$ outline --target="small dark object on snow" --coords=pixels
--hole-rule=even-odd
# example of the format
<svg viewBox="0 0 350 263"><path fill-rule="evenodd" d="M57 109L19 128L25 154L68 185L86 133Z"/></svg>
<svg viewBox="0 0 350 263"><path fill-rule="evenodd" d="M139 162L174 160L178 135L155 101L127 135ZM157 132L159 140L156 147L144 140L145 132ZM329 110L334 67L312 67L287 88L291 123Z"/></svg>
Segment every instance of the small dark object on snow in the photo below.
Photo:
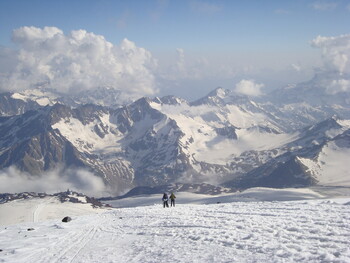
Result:
<svg viewBox="0 0 350 263"><path fill-rule="evenodd" d="M62 220L62 222L70 222L72 219L71 218L67 216L68 217L64 217Z"/></svg>
<svg viewBox="0 0 350 263"><path fill-rule="evenodd" d="M0 253L1 252L4 250L0 249Z"/></svg>
<svg viewBox="0 0 350 263"><path fill-rule="evenodd" d="M217 204L221 204L221 202L217 202Z"/></svg>
<svg viewBox="0 0 350 263"><path fill-rule="evenodd" d="M33 231L35 229L33 228L28 228L27 231Z"/></svg>

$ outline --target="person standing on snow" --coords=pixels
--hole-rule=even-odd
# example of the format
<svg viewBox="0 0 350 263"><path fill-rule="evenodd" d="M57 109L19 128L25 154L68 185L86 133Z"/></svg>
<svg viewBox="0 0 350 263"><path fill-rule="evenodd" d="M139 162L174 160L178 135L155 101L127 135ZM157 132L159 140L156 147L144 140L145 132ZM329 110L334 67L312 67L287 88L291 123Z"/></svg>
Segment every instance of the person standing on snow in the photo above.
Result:
<svg viewBox="0 0 350 263"><path fill-rule="evenodd" d="M165 192L162 199L163 203L163 207L165 208L166 207L164 206L169 207L168 202L168 196Z"/></svg>
<svg viewBox="0 0 350 263"><path fill-rule="evenodd" d="M171 202L171 207L174 206L175 208L175 199L176 197L172 192L170 196Z"/></svg>

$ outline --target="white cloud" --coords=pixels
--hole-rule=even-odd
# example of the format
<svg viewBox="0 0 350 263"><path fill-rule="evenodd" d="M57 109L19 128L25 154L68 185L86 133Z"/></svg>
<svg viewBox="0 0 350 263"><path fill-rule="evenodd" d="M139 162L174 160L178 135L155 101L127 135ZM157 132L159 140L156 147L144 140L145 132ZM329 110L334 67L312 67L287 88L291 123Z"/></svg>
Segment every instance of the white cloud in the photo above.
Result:
<svg viewBox="0 0 350 263"><path fill-rule="evenodd" d="M265 87L264 86L264 84L255 83L255 81L253 80L246 80L244 79L239 82L236 85L235 91L238 93L239 93L250 96L258 96L262 95L261 88Z"/></svg>
<svg viewBox="0 0 350 263"><path fill-rule="evenodd" d="M341 36L329 37L318 36L311 42L313 47L319 48L322 50L323 66L319 69L318 76L322 81L322 87L330 94L335 94L339 92L350 92L350 35L339 35Z"/></svg>
<svg viewBox="0 0 350 263"><path fill-rule="evenodd" d="M55 193L69 189L84 193L91 196L101 196L106 195L107 189L102 179L83 169L57 169L47 172L46 174L35 176L20 171L13 167L0 170L0 192L4 193L33 192L38 192Z"/></svg>
<svg viewBox="0 0 350 263"><path fill-rule="evenodd" d="M350 92L350 80L344 79L338 79L336 80L332 80L330 85L326 87L326 91L331 94L335 94L341 92Z"/></svg>
<svg viewBox="0 0 350 263"><path fill-rule="evenodd" d="M326 68L339 72L340 74L345 73L350 73L350 67L349 63L350 53L350 35L342 35L335 37L325 37L319 36L312 41L313 46L321 49L324 60L324 64Z"/></svg>
<svg viewBox="0 0 350 263"><path fill-rule="evenodd" d="M156 62L152 57L151 53L143 48L137 47L134 42L124 39L118 47L109 42L102 36L82 30L76 30L66 35L59 29L55 27L44 27L43 29L34 27L22 27L13 31L12 40L18 45L19 49L14 51L16 55L12 57L12 65L6 67L0 61L1 76L0 85L7 90L15 91L30 88L39 84L48 83L51 88L64 92L71 92L105 86L111 86L136 96L151 95L156 92L154 71L156 67ZM6 52L1 50L2 54Z"/></svg>
<svg viewBox="0 0 350 263"><path fill-rule="evenodd" d="M315 38L312 42L313 47L321 48L324 60L324 66L330 70L339 72L341 74L346 73L350 73L349 59L350 57L350 35L340 35L342 36L330 37L325 37L319 36Z"/></svg>
<svg viewBox="0 0 350 263"><path fill-rule="evenodd" d="M312 2L311 6L313 9L322 11L333 10L338 7L338 3L334 2L324 1L317 1L313 3Z"/></svg>

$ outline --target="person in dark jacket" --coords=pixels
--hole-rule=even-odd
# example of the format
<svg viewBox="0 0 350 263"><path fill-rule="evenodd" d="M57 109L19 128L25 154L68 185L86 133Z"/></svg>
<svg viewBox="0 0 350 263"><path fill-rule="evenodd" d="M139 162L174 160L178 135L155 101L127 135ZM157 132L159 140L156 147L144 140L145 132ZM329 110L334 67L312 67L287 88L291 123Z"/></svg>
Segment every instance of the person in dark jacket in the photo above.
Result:
<svg viewBox="0 0 350 263"><path fill-rule="evenodd" d="M176 195L175 197L174 193L171 193L170 197L171 203L171 207L174 206L175 208L175 201Z"/></svg>
<svg viewBox="0 0 350 263"><path fill-rule="evenodd" d="M166 208L164 207L169 207L168 202L168 196L165 192L162 199L163 203L163 207Z"/></svg>

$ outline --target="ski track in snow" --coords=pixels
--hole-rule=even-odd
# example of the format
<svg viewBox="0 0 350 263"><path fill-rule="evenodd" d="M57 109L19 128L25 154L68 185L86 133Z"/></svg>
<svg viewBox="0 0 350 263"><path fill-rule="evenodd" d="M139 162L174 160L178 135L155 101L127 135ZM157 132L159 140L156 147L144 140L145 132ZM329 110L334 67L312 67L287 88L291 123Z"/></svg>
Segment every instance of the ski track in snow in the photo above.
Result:
<svg viewBox="0 0 350 263"><path fill-rule="evenodd" d="M163 208L159 205L132 208L112 209L104 213L74 217L70 223L63 223L57 220L51 220L39 223L26 223L0 228L0 262L146 262L297 262L350 262L350 213L348 200L341 203L330 200L314 200L310 201L266 202L239 202L223 204L197 205L179 205L174 208ZM34 227L34 231L26 231L30 227Z"/></svg>
<svg viewBox="0 0 350 263"><path fill-rule="evenodd" d="M38 222L40 217L40 214L47 205L49 203L55 199L55 197L52 197L48 199L43 202L37 204L33 211L33 222Z"/></svg>

